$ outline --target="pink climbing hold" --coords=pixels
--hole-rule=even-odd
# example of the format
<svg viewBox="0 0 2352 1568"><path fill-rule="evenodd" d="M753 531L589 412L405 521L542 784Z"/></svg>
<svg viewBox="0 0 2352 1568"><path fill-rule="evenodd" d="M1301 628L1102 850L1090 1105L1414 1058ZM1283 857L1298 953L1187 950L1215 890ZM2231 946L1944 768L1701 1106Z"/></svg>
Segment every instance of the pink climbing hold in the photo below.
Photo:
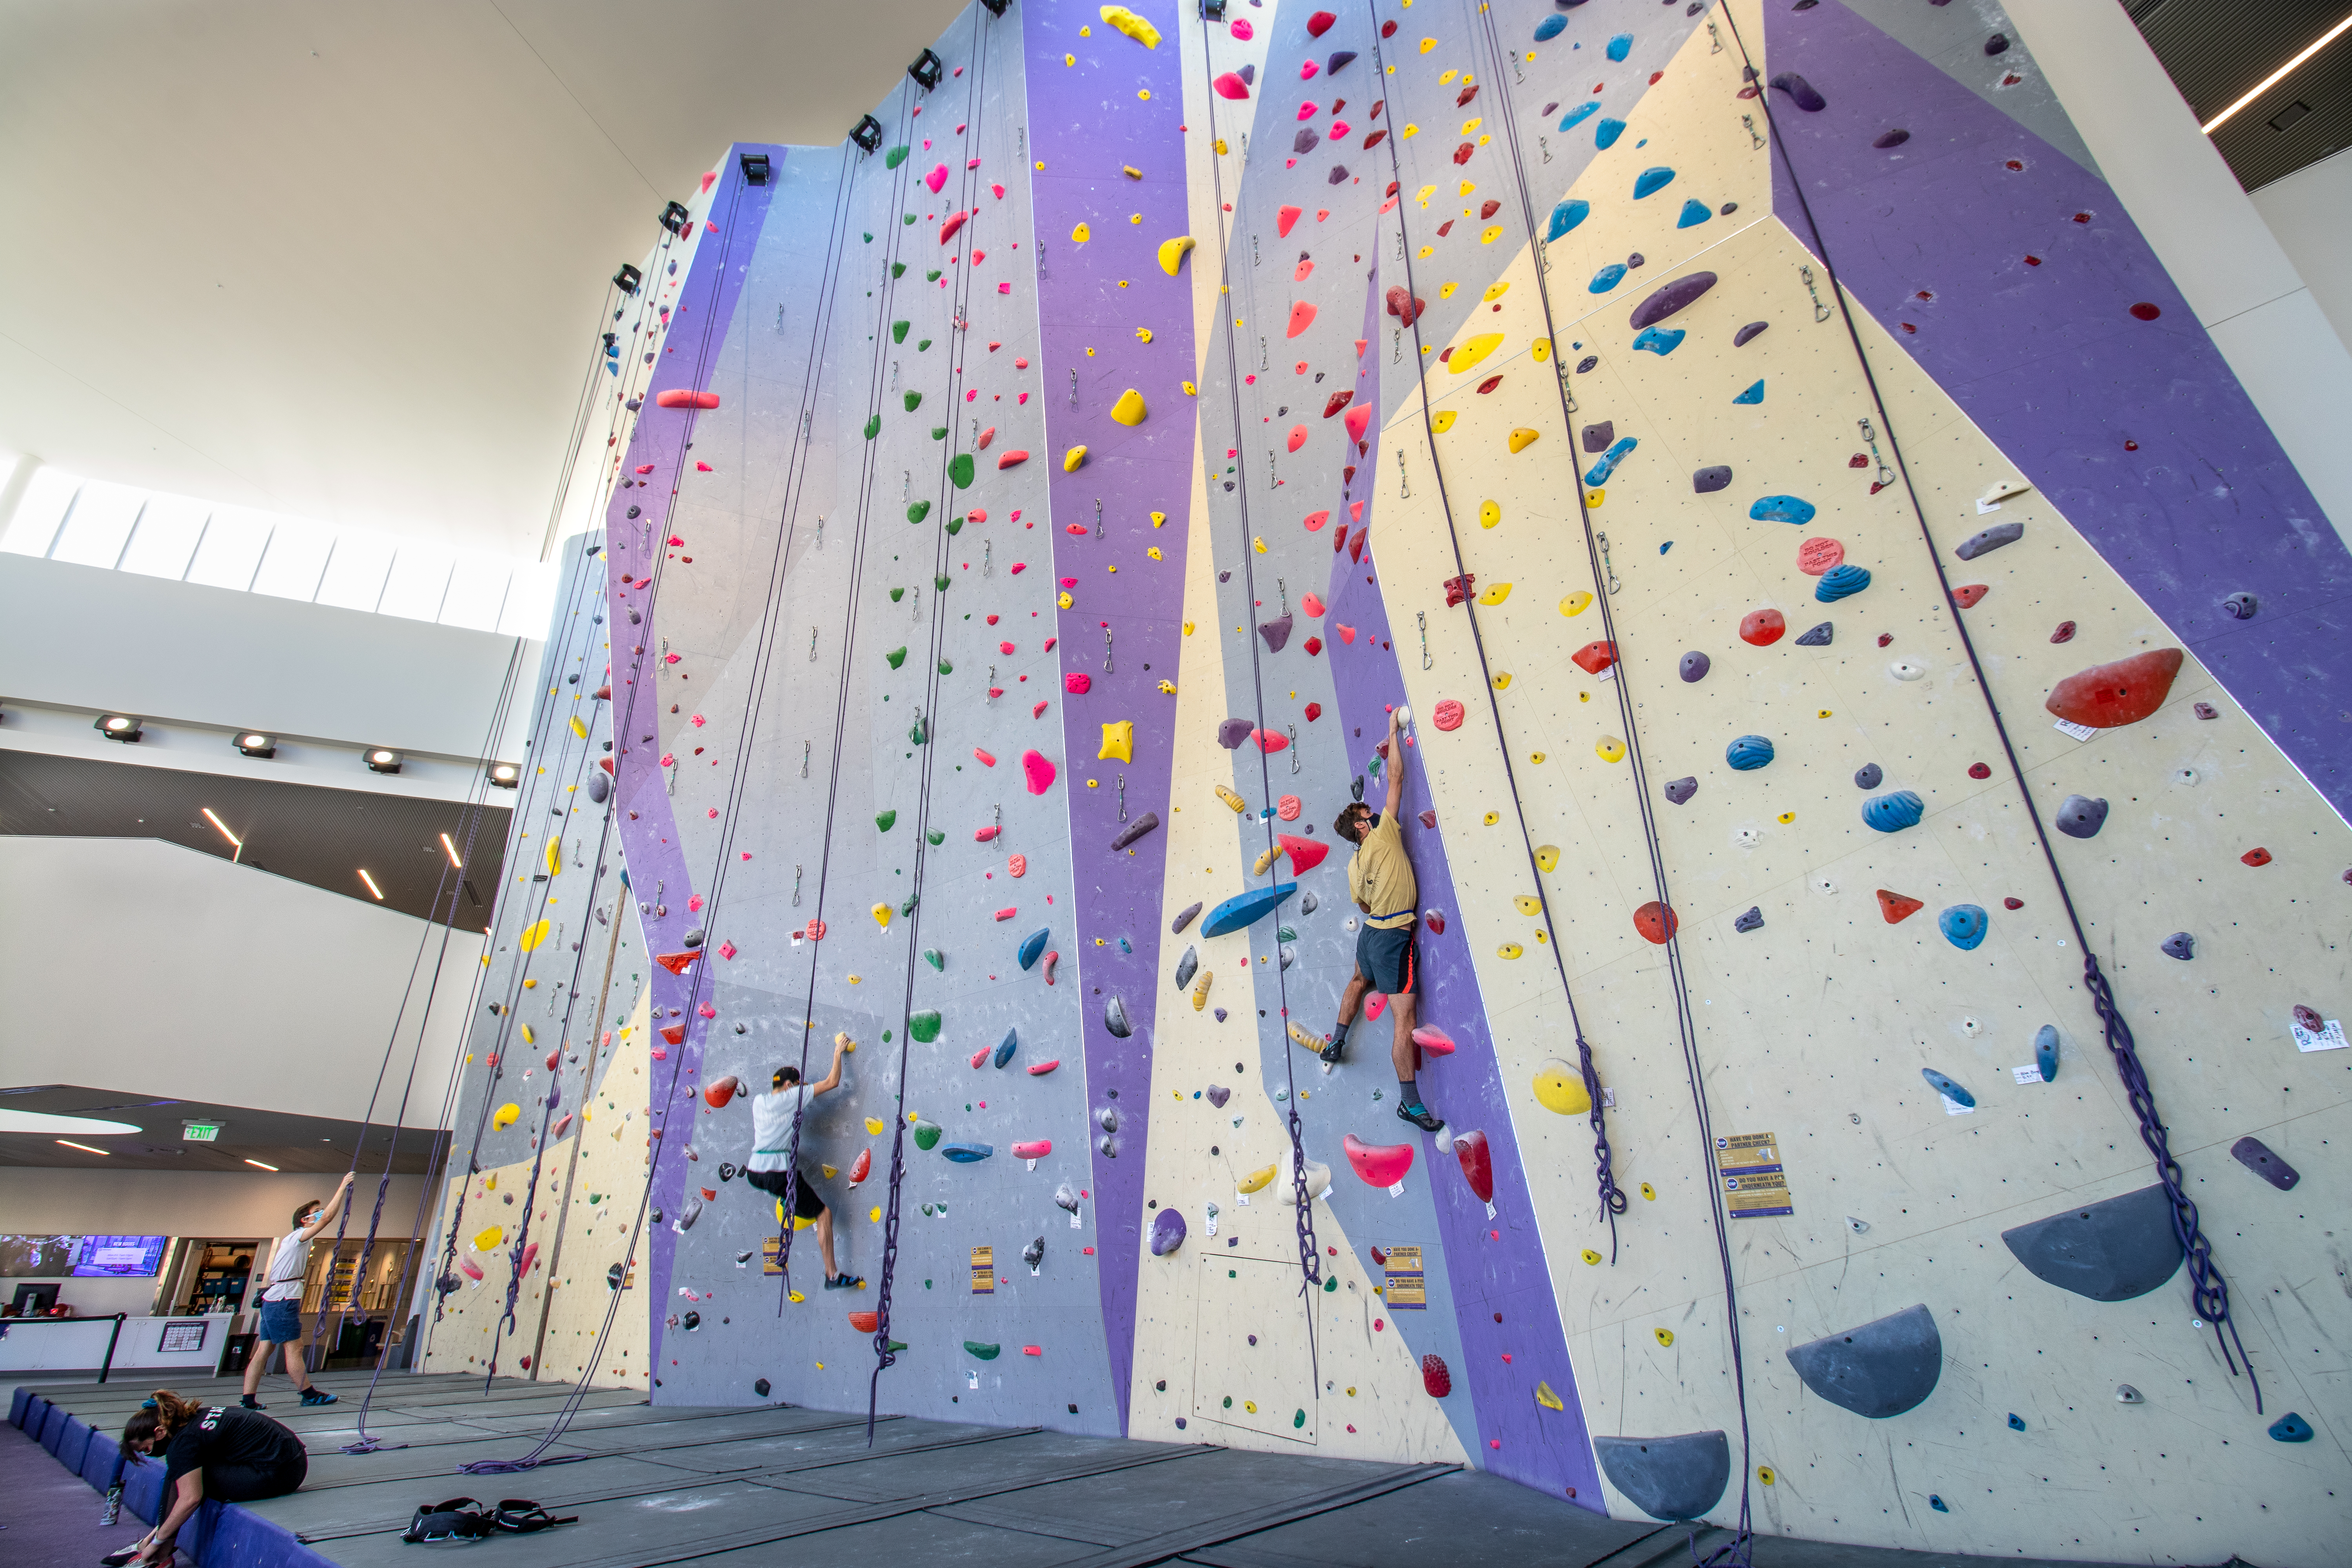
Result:
<svg viewBox="0 0 2352 1568"><path fill-rule="evenodd" d="M1028 790L1032 795L1042 795L1053 785L1057 775L1055 765L1035 750L1025 751L1023 757Z"/></svg>
<svg viewBox="0 0 2352 1568"><path fill-rule="evenodd" d="M1290 205L1284 205L1277 211L1277 230L1278 236L1286 237L1295 223L1303 214L1303 208Z"/></svg>
<svg viewBox="0 0 2352 1568"><path fill-rule="evenodd" d="M975 842L989 843L998 837L1002 830L998 826L991 826L975 830Z"/></svg>
<svg viewBox="0 0 2352 1568"><path fill-rule="evenodd" d="M1324 601L1310 590L1302 596L1302 608L1309 617L1319 617L1325 613L1327 606Z"/></svg>
<svg viewBox="0 0 2352 1568"><path fill-rule="evenodd" d="M1064 682L1066 691L1074 695L1087 694L1091 689L1091 676L1085 672L1070 672L1066 674Z"/></svg>
<svg viewBox="0 0 2352 1568"><path fill-rule="evenodd" d="M719 395L716 393L684 389L670 389L657 393L655 400L657 407L670 408L716 409L720 405ZM640 473L651 471L649 466L638 469Z"/></svg>
<svg viewBox="0 0 2352 1568"><path fill-rule="evenodd" d="M1295 453L1300 450L1306 443L1308 436L1307 427L1302 424L1294 426L1286 439L1286 447L1289 452ZM1302 307L1311 310L1311 307L1304 307L1302 302ZM1294 333L1297 329L1294 326Z"/></svg>
<svg viewBox="0 0 2352 1568"><path fill-rule="evenodd" d="M1277 802L1276 814L1278 818L1286 822L1296 821L1303 812L1303 803L1297 795L1285 795Z"/></svg>
<svg viewBox="0 0 2352 1568"><path fill-rule="evenodd" d="M1043 1076L1050 1073L1058 1068L1059 1062L1057 1058L1045 1062L1032 1065L1026 1069L1031 1076Z"/></svg>
<svg viewBox="0 0 2352 1568"><path fill-rule="evenodd" d="M1313 324L1318 313L1316 306L1310 301L1301 300L1294 303L1290 312L1286 333L1286 338L1297 338Z"/></svg>
<svg viewBox="0 0 2352 1568"><path fill-rule="evenodd" d="M1289 743L1286 736L1259 729L1252 731L1253 737L1265 753L1274 753L1286 749Z"/></svg>
<svg viewBox="0 0 2352 1568"><path fill-rule="evenodd" d="M1381 1018L1388 1004L1388 998L1385 994L1374 993L1368 995L1363 1004L1363 1015L1368 1021L1376 1022Z"/></svg>
<svg viewBox="0 0 2352 1568"><path fill-rule="evenodd" d="M975 1070L984 1066L992 1053L992 1048L984 1045L970 1058L969 1064Z"/></svg>
<svg viewBox="0 0 2352 1568"><path fill-rule="evenodd" d="M478 1281L484 1278L483 1271L469 1258L460 1258L460 1268L469 1278Z"/></svg>
<svg viewBox="0 0 2352 1568"><path fill-rule="evenodd" d="M1045 954L1042 964L1045 983L1049 987L1055 984L1055 972L1059 957L1058 951L1050 951Z"/></svg>
<svg viewBox="0 0 2352 1568"><path fill-rule="evenodd" d="M1465 719L1465 710L1459 700L1445 699L1436 704L1432 715L1432 721L1442 731L1451 731L1459 728Z"/></svg>
<svg viewBox="0 0 2352 1568"><path fill-rule="evenodd" d="M1796 565L1803 574L1819 577L1843 562L1844 551L1842 542L1826 536L1813 536L1806 539L1798 546Z"/></svg>
<svg viewBox="0 0 2352 1568"><path fill-rule="evenodd" d="M1358 630L1352 626L1335 623L1333 628L1342 642L1350 645L1354 642Z"/></svg>
<svg viewBox="0 0 2352 1568"><path fill-rule="evenodd" d="M1278 836L1278 843L1283 853L1289 857L1294 875L1302 875L1321 863L1329 852L1329 845L1322 840L1285 834Z"/></svg>
<svg viewBox="0 0 2352 1568"><path fill-rule="evenodd" d="M1007 866L1008 875L1016 879L1024 877L1028 865L1025 855L1014 854L1009 857Z"/></svg>
<svg viewBox="0 0 2352 1568"><path fill-rule="evenodd" d="M994 921L1001 922L1013 918L1018 914L1017 907L1006 907L995 911Z"/></svg>
<svg viewBox="0 0 2352 1568"><path fill-rule="evenodd" d="M1344 414L1343 422L1350 438L1360 443L1366 438L1372 410L1369 403L1351 407Z"/></svg>
<svg viewBox="0 0 2352 1568"><path fill-rule="evenodd" d="M1320 111L1318 106L1310 100L1300 103L1296 118L1303 121L1313 118ZM1313 72L1313 64L1309 61L1307 73L1301 77L1306 80Z"/></svg>
<svg viewBox="0 0 2352 1568"><path fill-rule="evenodd" d="M1318 531L1328 523L1330 514L1327 509L1308 513L1303 520L1303 525L1306 531L1310 532Z"/></svg>
<svg viewBox="0 0 2352 1568"><path fill-rule="evenodd" d="M1247 100L1251 96L1248 84L1235 73L1226 72L1217 76L1211 85L1218 96L1232 100Z"/></svg>
<svg viewBox="0 0 2352 1568"><path fill-rule="evenodd" d="M1053 1146L1051 1140L1037 1140L1015 1142L1012 1146L1012 1152L1015 1157L1029 1160L1044 1158L1051 1152Z"/></svg>
<svg viewBox="0 0 2352 1568"><path fill-rule="evenodd" d="M997 467L1000 471L1011 468L1027 460L1029 454L1026 450L1013 449L1001 454L997 461Z"/></svg>
<svg viewBox="0 0 2352 1568"><path fill-rule="evenodd" d="M943 245L950 241L972 215L965 212L959 212L947 220L942 226L940 235L940 242Z"/></svg>
<svg viewBox="0 0 2352 1568"><path fill-rule="evenodd" d="M1363 1181L1375 1187L1385 1188L1397 1184L1412 1167L1416 1151L1412 1143L1381 1146L1365 1144L1351 1132L1343 1136L1343 1149L1351 1166Z"/></svg>
<svg viewBox="0 0 2352 1568"><path fill-rule="evenodd" d="M997 758L983 749L974 748L973 754L975 759L986 766L992 767L996 765ZM984 830L984 837L993 837L994 829Z"/></svg>
<svg viewBox="0 0 2352 1568"><path fill-rule="evenodd" d="M924 177L924 183L935 195L941 191L949 176L950 172L946 163L941 163Z"/></svg>
<svg viewBox="0 0 2352 1568"><path fill-rule="evenodd" d="M1435 1055L1451 1055L1456 1049L1455 1043L1443 1029L1432 1025L1420 1025L1412 1031L1412 1037L1415 1045L1423 1050Z"/></svg>
<svg viewBox="0 0 2352 1568"><path fill-rule="evenodd" d="M1023 1352L1025 1356L1042 1357L1042 1348L1034 1345L1024 1346Z"/></svg>

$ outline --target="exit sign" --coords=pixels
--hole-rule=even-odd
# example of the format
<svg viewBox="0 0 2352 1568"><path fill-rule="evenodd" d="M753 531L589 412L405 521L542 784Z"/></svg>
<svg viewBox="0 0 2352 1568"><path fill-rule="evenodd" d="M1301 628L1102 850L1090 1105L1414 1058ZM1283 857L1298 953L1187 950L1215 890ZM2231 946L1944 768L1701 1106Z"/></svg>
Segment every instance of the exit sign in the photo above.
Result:
<svg viewBox="0 0 2352 1568"><path fill-rule="evenodd" d="M184 1122L184 1141L204 1142L215 1142L223 1124L204 1122Z"/></svg>

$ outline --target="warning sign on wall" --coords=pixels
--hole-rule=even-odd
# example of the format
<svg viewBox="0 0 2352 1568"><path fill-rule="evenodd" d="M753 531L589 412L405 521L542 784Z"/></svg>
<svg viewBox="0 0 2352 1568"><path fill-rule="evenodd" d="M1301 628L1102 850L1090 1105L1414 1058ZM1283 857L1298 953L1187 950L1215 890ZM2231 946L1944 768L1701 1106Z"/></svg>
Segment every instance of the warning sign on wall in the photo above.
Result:
<svg viewBox="0 0 2352 1568"><path fill-rule="evenodd" d="M1426 1310L1425 1279L1421 1248L1417 1246L1398 1246L1388 1248L1383 1299L1390 1311Z"/></svg>
<svg viewBox="0 0 2352 1568"><path fill-rule="evenodd" d="M1776 1134L1766 1132L1717 1138L1717 1168L1727 1213L1732 1219L1790 1215L1793 1210Z"/></svg>
<svg viewBox="0 0 2352 1568"><path fill-rule="evenodd" d="M993 1295L995 1285L992 1258L992 1247L983 1246L971 1248L971 1292L975 1295Z"/></svg>

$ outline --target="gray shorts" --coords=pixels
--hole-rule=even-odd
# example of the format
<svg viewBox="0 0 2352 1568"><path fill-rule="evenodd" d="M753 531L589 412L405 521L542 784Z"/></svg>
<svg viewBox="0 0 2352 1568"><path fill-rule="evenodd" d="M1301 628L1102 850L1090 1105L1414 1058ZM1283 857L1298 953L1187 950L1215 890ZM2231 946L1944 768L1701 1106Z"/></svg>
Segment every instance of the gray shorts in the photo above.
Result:
<svg viewBox="0 0 2352 1568"><path fill-rule="evenodd" d="M1412 923L1399 928L1383 929L1364 925L1360 931L1357 950L1358 973L1373 990L1388 995L1414 994L1416 981Z"/></svg>

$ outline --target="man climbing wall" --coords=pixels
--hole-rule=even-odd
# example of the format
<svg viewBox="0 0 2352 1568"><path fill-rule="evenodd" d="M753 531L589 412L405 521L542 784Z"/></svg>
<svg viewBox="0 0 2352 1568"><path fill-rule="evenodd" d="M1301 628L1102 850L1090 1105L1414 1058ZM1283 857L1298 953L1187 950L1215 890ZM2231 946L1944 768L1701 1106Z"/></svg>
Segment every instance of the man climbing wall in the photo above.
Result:
<svg viewBox="0 0 2352 1568"><path fill-rule="evenodd" d="M1392 1016L1391 1057L1400 1084L1399 1117L1434 1133L1445 1125L1423 1104L1416 1086L1414 931L1418 887L1399 823L1404 769L1402 734L1402 710L1391 709L1386 745L1387 785L1383 810L1376 815L1362 802L1350 803L1335 822L1334 832L1357 847L1349 867L1349 892L1364 917L1357 945L1357 968L1341 997L1336 1028L1328 1044L1294 1025L1294 1037L1333 1066L1342 1059L1347 1036L1369 991L1386 994Z"/></svg>
<svg viewBox="0 0 2352 1568"><path fill-rule="evenodd" d="M796 1122L804 1118L807 1102L841 1086L844 1056L856 1047L846 1034L836 1034L830 1073L824 1079L803 1086L799 1068L789 1065L775 1069L772 1092L752 1098L754 1148L747 1162L746 1179L752 1187L782 1199L788 1184L793 1187L793 1220L810 1220L816 1230L828 1289L862 1288L864 1281L836 1268L832 1213L803 1172L793 1181L792 1152Z"/></svg>

